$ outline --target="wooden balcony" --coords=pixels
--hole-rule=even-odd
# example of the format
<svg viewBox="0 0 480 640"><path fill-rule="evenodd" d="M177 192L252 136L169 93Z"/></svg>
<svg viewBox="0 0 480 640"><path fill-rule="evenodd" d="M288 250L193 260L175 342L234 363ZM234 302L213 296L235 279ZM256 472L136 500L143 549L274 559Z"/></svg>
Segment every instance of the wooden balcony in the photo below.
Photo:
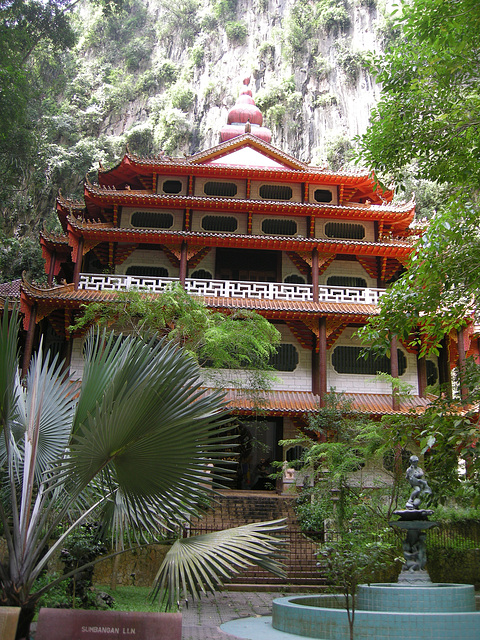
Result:
<svg viewBox="0 0 480 640"><path fill-rule="evenodd" d="M207 297L280 300L299 302L308 302L313 301L312 285L302 284L240 281L187 278L185 284L186 291L192 295ZM160 294L170 285L179 281L178 278L158 278L141 276L93 274L80 274L79 289L93 291L123 291L131 289L138 289ZM319 302L346 303L376 305L385 289L319 285Z"/></svg>

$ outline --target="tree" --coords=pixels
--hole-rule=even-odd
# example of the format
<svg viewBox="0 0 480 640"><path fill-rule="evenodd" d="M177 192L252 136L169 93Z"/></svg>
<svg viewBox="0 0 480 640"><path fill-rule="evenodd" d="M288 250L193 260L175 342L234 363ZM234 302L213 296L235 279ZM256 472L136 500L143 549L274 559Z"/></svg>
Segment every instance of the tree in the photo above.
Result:
<svg viewBox="0 0 480 640"><path fill-rule="evenodd" d="M356 592L359 584L370 583L378 572L384 570L386 561L391 560L392 544L377 531L373 532L368 522L361 522L361 518L356 515L348 523L348 527L337 534L337 539L331 541L321 547L320 555L323 559L323 565L327 578L340 589L345 599L345 606L349 624L350 640L354 640L354 631L356 604Z"/></svg>
<svg viewBox="0 0 480 640"><path fill-rule="evenodd" d="M219 381L218 370L227 370L227 377L235 370L246 371L248 375L243 383L246 388L267 389L271 381L271 367L268 362L275 353L280 340L280 333L269 321L256 312L244 310L236 311L230 314L224 314L207 309L201 300L186 293L182 286L174 285L160 294L152 294L139 290L119 291L113 301L85 305L83 314L76 322L72 329L88 327L92 324L105 327L114 325L117 329L145 337L153 332L166 336L168 341L182 346L203 368L205 377Z"/></svg>
<svg viewBox="0 0 480 640"><path fill-rule="evenodd" d="M176 538L175 531L191 517L201 515L215 495L216 480L224 465L220 461L230 442L221 391L206 395L201 387L198 367L190 356L173 344L91 331L86 344L85 367L81 386L76 386L62 371L62 364L43 355L41 347L33 360L24 385L20 381L17 365L18 312L9 321L5 312L0 328L0 403L2 491L0 495L0 517L9 557L0 563L0 603L22 607L17 637L25 637L41 594L72 574L67 574L36 590L34 581L58 552L67 536L89 518L108 513L113 539L128 532L131 543L156 540L167 530ZM281 573L276 554L282 542L274 536L280 522L251 524L223 534L223 538L203 536L174 544L158 577L157 591L170 579L171 590L161 595L175 603L182 588L196 592L211 590L234 572L254 562ZM219 547L225 550L221 560L213 556ZM182 579L169 578L176 571ZM179 545L188 552L178 554Z"/></svg>
<svg viewBox="0 0 480 640"><path fill-rule="evenodd" d="M381 98L371 117L371 125L361 140L361 154L366 163L376 170L394 174L401 179L403 171L411 162L415 162L422 177L455 184L480 185L480 121L478 116L480 103L480 6L476 0L402 0L396 22L401 26L401 38L394 42L384 59L375 59L373 70L382 86Z"/></svg>
<svg viewBox="0 0 480 640"><path fill-rule="evenodd" d="M474 0L412 0L402 2L396 23L401 27L401 36L382 61L376 59L374 67L382 88L381 99L372 115L371 125L360 143L362 158L377 171L391 173L401 181L414 170L420 178L426 178L449 187L450 195L434 214L416 247L407 270L380 301L380 314L371 319L360 335L366 343L383 352L388 352L392 334L417 350L419 356L438 355L445 336L477 319L480 296L479 246L480 132L479 107L480 97L480 5ZM426 451L433 447L432 457L441 467L445 476L452 479L452 456L467 455L471 470L478 453L477 437L471 433L478 428L478 417L466 407L477 401L479 383L473 382L469 387L470 395L454 402L438 400L427 413L430 423L423 432L422 447ZM458 477L452 484L459 490ZM469 380L479 380L476 372Z"/></svg>
<svg viewBox="0 0 480 640"><path fill-rule="evenodd" d="M297 508L301 523L310 510L310 522L314 513L325 534L319 548L320 564L330 582L341 590L345 600L351 640L354 636L356 593L359 584L370 581L392 561L392 535L388 523L398 503L400 486L403 475L402 454L409 443L404 424L374 422L355 412L342 394L331 391L324 406L308 419L308 436L300 432L297 438L283 443L304 448L303 455L296 465L304 475L313 481L313 488L305 490ZM390 458L390 474L382 469L387 454Z"/></svg>

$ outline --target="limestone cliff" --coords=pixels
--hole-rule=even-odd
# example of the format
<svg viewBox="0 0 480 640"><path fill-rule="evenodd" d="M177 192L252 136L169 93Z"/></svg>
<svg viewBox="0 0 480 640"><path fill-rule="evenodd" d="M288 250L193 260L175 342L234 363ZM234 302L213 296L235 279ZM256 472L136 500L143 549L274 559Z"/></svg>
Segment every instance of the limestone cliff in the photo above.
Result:
<svg viewBox="0 0 480 640"><path fill-rule="evenodd" d="M76 54L78 63L71 79L75 94L65 108L83 129L82 150L90 135L91 141L84 160L97 151L98 160L112 161L126 142L138 153L156 153L161 149L170 155L190 154L219 142L219 131L238 95L243 77L250 76L253 95L273 133L272 143L302 160L335 165L347 160L352 138L365 130L371 109L378 98L379 90L367 68L370 53L379 54L391 35L387 10L380 0L130 0L122 17L103 18L91 5L84 5L79 14L78 26L80 38Z"/></svg>

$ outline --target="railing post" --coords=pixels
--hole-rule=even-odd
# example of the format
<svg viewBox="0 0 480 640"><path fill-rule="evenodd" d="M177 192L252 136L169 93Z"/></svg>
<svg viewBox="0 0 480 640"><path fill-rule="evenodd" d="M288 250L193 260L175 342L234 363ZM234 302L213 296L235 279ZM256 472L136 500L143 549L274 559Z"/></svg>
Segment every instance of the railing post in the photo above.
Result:
<svg viewBox="0 0 480 640"><path fill-rule="evenodd" d="M312 252L312 266L311 270L312 276L312 298L313 302L319 302L319 263L318 250L316 247Z"/></svg>

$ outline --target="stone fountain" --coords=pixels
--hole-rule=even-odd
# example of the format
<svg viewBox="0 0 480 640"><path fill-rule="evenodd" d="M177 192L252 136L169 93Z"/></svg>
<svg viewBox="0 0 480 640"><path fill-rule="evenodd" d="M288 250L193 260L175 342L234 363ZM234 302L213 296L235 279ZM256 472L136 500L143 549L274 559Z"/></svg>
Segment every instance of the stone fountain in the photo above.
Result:
<svg viewBox="0 0 480 640"><path fill-rule="evenodd" d="M405 561L397 583L384 583L359 586L355 613L354 636L356 640L480 640L480 611L476 612L474 585L432 583L426 568L426 534L428 529L438 524L428 519L434 511L420 508L422 498L432 493L415 456L411 456L406 478L413 489L405 509L393 512L399 519L391 522L390 526L406 531L402 546ZM243 638L261 637L265 640L281 640L300 636L325 640L349 640L350 632L344 598L339 595L321 595L317 596L294 596L274 600L271 622L269 618L252 619L250 626L248 620L227 622L221 629Z"/></svg>

